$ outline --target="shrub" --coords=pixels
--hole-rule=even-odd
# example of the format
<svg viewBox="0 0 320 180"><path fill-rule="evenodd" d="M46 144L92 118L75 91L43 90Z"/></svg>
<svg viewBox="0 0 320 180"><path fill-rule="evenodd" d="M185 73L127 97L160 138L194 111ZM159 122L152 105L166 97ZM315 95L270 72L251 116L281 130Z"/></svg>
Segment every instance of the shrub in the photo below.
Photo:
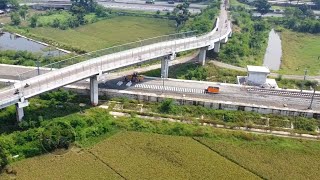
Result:
<svg viewBox="0 0 320 180"><path fill-rule="evenodd" d="M161 113L176 114L176 106L174 105L174 101L171 99L166 99L162 102L161 103L159 107L159 110Z"/></svg>

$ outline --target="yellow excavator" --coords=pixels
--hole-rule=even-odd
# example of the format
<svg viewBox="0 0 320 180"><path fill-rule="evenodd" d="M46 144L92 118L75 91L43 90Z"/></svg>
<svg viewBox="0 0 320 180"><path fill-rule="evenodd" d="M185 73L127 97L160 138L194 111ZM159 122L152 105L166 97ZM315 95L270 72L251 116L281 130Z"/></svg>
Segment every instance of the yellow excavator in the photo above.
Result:
<svg viewBox="0 0 320 180"><path fill-rule="evenodd" d="M140 82L144 80L144 77L142 75L138 75L137 71L136 73L135 71L133 74L125 76L124 79L124 81L129 82L129 81L134 82Z"/></svg>

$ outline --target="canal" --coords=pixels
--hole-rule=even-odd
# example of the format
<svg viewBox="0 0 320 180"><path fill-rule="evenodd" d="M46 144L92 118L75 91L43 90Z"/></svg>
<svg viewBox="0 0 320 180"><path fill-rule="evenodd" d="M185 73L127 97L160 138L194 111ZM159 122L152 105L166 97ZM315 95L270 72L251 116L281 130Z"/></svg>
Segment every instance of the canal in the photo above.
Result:
<svg viewBox="0 0 320 180"><path fill-rule="evenodd" d="M264 58L263 63L263 65L267 67L271 70L278 70L280 69L282 53L282 49L280 35L272 29L269 33L268 44Z"/></svg>
<svg viewBox="0 0 320 180"><path fill-rule="evenodd" d="M0 50L15 50L26 51L34 53L39 53L43 55L44 56L61 56L66 54L66 53L57 49L53 47L49 47L43 44L27 39L24 38L17 35L6 32L2 32L4 33L0 33Z"/></svg>

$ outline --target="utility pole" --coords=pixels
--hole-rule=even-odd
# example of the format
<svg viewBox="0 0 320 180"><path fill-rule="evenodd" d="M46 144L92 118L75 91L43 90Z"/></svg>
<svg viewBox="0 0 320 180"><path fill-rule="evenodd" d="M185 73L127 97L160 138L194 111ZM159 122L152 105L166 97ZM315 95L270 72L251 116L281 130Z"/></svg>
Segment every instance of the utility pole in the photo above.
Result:
<svg viewBox="0 0 320 180"><path fill-rule="evenodd" d="M161 75L162 83L162 93L164 93L164 75Z"/></svg>
<svg viewBox="0 0 320 180"><path fill-rule="evenodd" d="M305 68L304 73L304 80L305 82L306 78L308 70L309 69Z"/></svg>
<svg viewBox="0 0 320 180"><path fill-rule="evenodd" d="M36 63L37 67L37 72L39 76L40 74L40 63L38 59Z"/></svg>
<svg viewBox="0 0 320 180"><path fill-rule="evenodd" d="M310 104L308 108L309 109L310 109L311 111L312 107L313 102L316 89L316 85L314 88L314 89L311 100Z"/></svg>
<svg viewBox="0 0 320 180"><path fill-rule="evenodd" d="M314 97L315 92L316 94L316 89L318 85L318 81L313 87L313 92L311 97L311 101L309 106L308 109L312 109L312 105Z"/></svg>

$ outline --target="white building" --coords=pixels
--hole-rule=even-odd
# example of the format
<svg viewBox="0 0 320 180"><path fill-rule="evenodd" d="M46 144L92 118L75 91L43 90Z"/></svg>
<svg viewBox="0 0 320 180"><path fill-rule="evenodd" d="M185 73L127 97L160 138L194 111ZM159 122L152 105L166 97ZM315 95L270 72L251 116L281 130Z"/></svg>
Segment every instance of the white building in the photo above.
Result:
<svg viewBox="0 0 320 180"><path fill-rule="evenodd" d="M267 77L270 73L270 71L267 67L261 66L254 66L248 65L247 68L247 84L258 85L262 85L266 83L267 83Z"/></svg>
<svg viewBox="0 0 320 180"><path fill-rule="evenodd" d="M247 76L237 76L238 83L239 85L243 85L256 86L266 88L278 88L277 83L275 80L276 79L269 79L266 77L270 74L270 70L266 67L262 66L254 66L248 65L247 68Z"/></svg>

